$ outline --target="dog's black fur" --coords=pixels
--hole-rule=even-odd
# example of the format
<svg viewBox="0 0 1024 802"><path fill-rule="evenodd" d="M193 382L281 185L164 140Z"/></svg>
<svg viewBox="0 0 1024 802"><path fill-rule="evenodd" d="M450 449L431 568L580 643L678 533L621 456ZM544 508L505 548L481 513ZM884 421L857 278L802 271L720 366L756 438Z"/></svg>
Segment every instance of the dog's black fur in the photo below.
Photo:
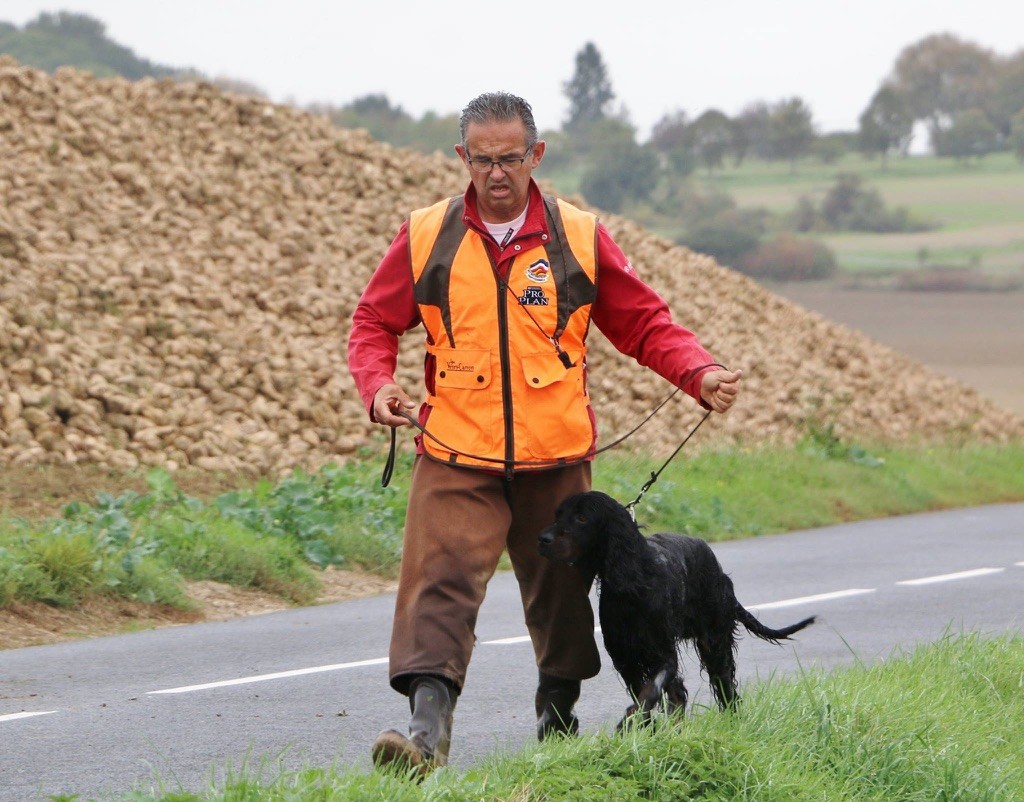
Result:
<svg viewBox="0 0 1024 802"><path fill-rule="evenodd" d="M539 535L539 552L549 559L569 563L598 578L599 588L599 616L605 647L635 702L626 712L627 718L638 710L642 721L648 721L653 710L664 700L669 710L684 710L688 694L679 671L678 645L685 640L692 641L718 703L723 709L737 702L735 650L738 624L757 637L776 643L814 622L814 616L778 630L766 627L736 600L731 579L725 574L710 547L702 540L675 534L643 535L625 507L601 492L586 492L569 497L557 508L556 521Z"/></svg>

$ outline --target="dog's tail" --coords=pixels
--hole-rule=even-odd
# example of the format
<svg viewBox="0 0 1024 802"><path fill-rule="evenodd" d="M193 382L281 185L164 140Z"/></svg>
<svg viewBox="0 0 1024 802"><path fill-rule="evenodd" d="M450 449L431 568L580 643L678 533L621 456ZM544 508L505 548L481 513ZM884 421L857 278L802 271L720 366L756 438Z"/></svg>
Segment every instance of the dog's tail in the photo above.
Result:
<svg viewBox="0 0 1024 802"><path fill-rule="evenodd" d="M816 616L811 616L791 625L778 629L769 628L763 624L745 608L737 602L736 607L736 619L752 634L762 639L776 644L815 622Z"/></svg>

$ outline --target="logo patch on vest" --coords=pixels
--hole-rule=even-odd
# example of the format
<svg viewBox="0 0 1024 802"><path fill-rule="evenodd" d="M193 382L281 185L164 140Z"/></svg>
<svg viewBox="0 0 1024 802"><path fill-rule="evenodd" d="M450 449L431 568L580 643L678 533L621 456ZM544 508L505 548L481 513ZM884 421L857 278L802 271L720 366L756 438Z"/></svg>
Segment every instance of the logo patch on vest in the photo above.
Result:
<svg viewBox="0 0 1024 802"><path fill-rule="evenodd" d="M529 266L526 271L526 275L529 280L538 283L545 283L549 280L550 272L550 266L548 261L544 259L540 259Z"/></svg>
<svg viewBox="0 0 1024 802"><path fill-rule="evenodd" d="M520 304L524 306L548 306L549 300L541 287L527 286L523 293L518 299Z"/></svg>

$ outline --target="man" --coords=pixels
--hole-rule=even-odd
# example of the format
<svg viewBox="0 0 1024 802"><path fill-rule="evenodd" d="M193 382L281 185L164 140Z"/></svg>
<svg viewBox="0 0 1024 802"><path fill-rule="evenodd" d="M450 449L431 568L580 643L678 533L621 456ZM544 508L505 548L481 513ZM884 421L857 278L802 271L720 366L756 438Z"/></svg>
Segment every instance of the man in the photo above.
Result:
<svg viewBox="0 0 1024 802"><path fill-rule="evenodd" d="M579 729L573 710L582 680L596 675L600 667L588 592L594 578L539 557L536 538L565 496L590 489L596 427L587 392L586 336L591 320L619 348L717 412L725 412L737 398L741 373L719 369L691 332L673 323L665 302L642 281L596 217L541 192L531 177L546 152L527 102L504 92L484 94L469 103L461 115L461 143L455 147L471 181L465 194L410 214L369 283L355 311L349 345L349 367L372 420L389 427L405 426L416 403L394 379L399 336L419 324L426 328L425 399L417 414L430 435L417 438L390 655L390 685L410 698L410 732L383 731L371 748L376 764L398 762L427 769L447 762L453 707L466 679L479 606L502 551L507 548L516 574L539 671L536 705L539 738Z"/></svg>

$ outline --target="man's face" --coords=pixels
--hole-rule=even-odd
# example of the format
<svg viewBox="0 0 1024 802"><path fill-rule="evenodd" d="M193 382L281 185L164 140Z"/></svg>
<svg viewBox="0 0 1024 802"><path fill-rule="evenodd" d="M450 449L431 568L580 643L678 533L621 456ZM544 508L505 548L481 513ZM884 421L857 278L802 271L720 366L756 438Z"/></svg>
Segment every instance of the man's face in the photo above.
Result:
<svg viewBox="0 0 1024 802"><path fill-rule="evenodd" d="M539 141L527 152L525 125L520 119L506 121L492 121L484 123L469 123L466 130L465 145L456 145L456 150L466 167L477 194L479 214L486 223L501 223L513 220L526 208L530 181L533 170L540 164L546 143ZM469 163L470 159L512 160L505 169L494 163L484 172L479 172L475 166ZM517 159L526 157L521 166Z"/></svg>

